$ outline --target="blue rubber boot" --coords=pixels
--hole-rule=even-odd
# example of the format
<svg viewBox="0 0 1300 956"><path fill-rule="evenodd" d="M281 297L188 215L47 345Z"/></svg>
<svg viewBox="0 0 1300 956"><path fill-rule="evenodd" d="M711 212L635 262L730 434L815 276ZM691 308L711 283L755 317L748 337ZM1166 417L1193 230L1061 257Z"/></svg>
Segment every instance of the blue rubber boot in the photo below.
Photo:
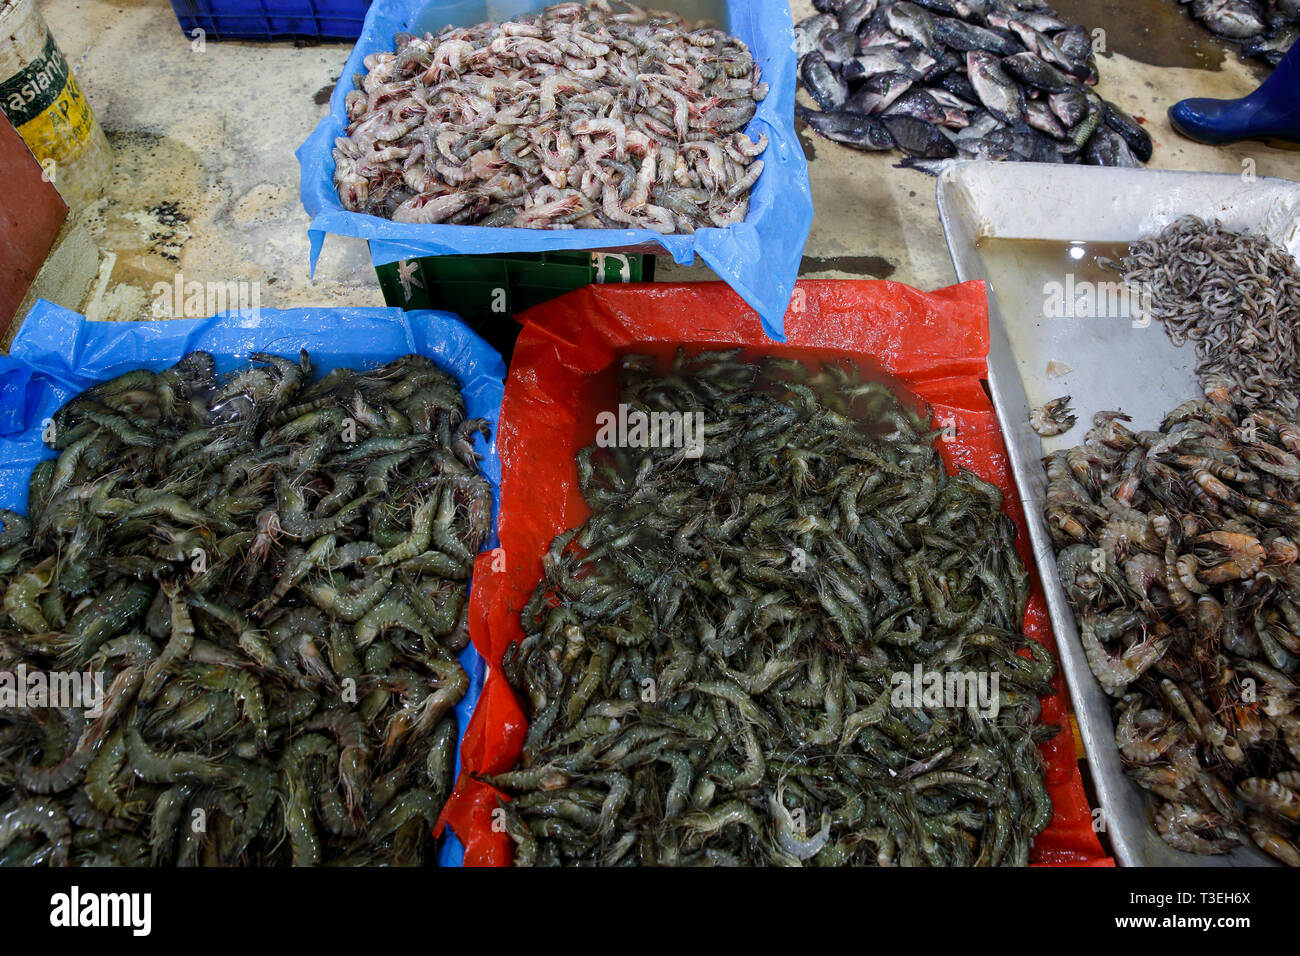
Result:
<svg viewBox="0 0 1300 956"><path fill-rule="evenodd" d="M1254 92L1243 98L1232 100L1193 98L1180 101L1169 108L1168 114L1173 127L1183 135L1198 142L1219 145L1250 139L1268 139L1300 144L1300 42L1296 42L1272 73Z"/></svg>

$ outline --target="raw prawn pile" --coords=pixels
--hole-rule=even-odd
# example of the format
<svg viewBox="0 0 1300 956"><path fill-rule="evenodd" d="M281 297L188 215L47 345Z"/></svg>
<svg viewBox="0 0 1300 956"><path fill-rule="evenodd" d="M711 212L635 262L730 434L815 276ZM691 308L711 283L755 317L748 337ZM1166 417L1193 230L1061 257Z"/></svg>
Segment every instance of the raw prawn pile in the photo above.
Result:
<svg viewBox="0 0 1300 956"><path fill-rule="evenodd" d="M1038 744L1056 731L1040 722L1039 694L1050 693L1054 658L1021 630L1030 588L998 490L967 471L947 475L928 422L901 404L887 383L862 378L851 364L829 364L814 374L797 360L744 360L737 350L676 356L664 373L650 356L627 356L622 363L622 402L647 413L704 413L701 457L680 448L586 448L577 455L580 486L592 514L585 524L556 538L543 561L544 575L522 615L525 639L506 652L502 671L524 700L530 723L519 767L484 780L513 796L502 804L519 865L1011 865L1028 863L1032 839L1053 817ZM963 704L898 695L900 673L994 674L992 709L980 712L973 693Z"/></svg>
<svg viewBox="0 0 1300 956"><path fill-rule="evenodd" d="M452 708L469 684L454 654L467 643L465 580L490 525L491 489L479 473L470 438L486 424L469 418L454 379L417 354L363 373L343 368L316 379L305 351L298 361L254 353L255 366L218 378L211 355L195 351L164 372L136 371L93 387L58 411L47 439L60 454L34 469L26 518L6 511L0 538L0 671L98 672L106 689L101 714L74 707L0 707L0 863L205 865L350 863L414 864L432 856L431 828L449 791L457 734Z"/></svg>
<svg viewBox="0 0 1300 956"><path fill-rule="evenodd" d="M1227 230L1218 222L1208 223L1189 215L1170 224L1157 235L1132 243L1119 263L1110 262L1178 346L1191 339L1196 349L1198 380L1209 398L1219 397L1246 406L1275 408L1293 420L1300 406L1300 269L1291 253L1265 236Z"/></svg>
<svg viewBox="0 0 1300 956"><path fill-rule="evenodd" d="M1099 413L1083 445L1048 456L1045 516L1056 546L1059 576L1077 618L1087 661L1104 690L1115 699L1116 741L1131 778L1154 796L1154 825L1169 846L1195 853L1223 853L1248 840L1287 864L1300 866L1300 565L1300 427L1274 412L1205 401L1188 401L1167 416L1158 431L1129 431L1116 411Z"/></svg>
<svg viewBox="0 0 1300 956"><path fill-rule="evenodd" d="M403 222L544 228L648 228L664 234L731 225L746 219L750 190L762 172L766 137L755 143L743 132L768 90L745 43L715 28L695 28L674 14L594 0L559 4L509 22L446 28L434 36L398 35L395 52L369 55L364 62L368 72L347 96L348 135L335 140L335 183L345 208Z"/></svg>

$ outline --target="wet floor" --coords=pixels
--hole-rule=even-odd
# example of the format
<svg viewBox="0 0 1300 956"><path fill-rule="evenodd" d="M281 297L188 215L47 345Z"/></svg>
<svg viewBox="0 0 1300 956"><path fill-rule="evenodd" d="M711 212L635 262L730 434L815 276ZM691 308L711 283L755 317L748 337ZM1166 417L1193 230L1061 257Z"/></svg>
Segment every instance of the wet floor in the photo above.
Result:
<svg viewBox="0 0 1300 956"><path fill-rule="evenodd" d="M1227 57L1237 58L1236 46L1218 38L1191 17L1188 6L1175 0L1055 0L1053 6L1063 16L1092 30L1104 30L1102 54L1117 53L1153 66L1209 70L1219 70ZM1262 67L1259 73L1266 76L1268 67Z"/></svg>
<svg viewBox="0 0 1300 956"><path fill-rule="evenodd" d="M183 280L215 285L240 280L258 283L263 307L294 307L308 304L384 305L363 241L328 240L315 282L308 278L308 217L300 202L295 150L327 110L327 100L352 44L314 45L196 42L182 32L170 6L146 0L45 0L41 9L114 147L117 165L104 198L87 210L85 223L104 256L91 298L78 306L94 319L150 319L156 284Z"/></svg>

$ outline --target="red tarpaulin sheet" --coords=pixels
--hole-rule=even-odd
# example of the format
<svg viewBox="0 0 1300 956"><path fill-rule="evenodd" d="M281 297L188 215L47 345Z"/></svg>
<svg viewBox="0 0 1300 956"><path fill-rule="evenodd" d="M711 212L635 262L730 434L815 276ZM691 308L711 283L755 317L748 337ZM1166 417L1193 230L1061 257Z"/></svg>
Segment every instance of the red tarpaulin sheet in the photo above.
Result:
<svg viewBox="0 0 1300 956"><path fill-rule="evenodd" d="M616 404L613 376L596 376L627 351L671 352L680 343L690 349L742 345L760 352L823 360L846 358L881 367L933 407L937 423L955 423L955 437L939 445L950 471L961 464L1003 490L1005 512L1017 523L1017 547L1031 575L1033 588L1024 632L1054 650L1054 641L998 423L981 381L986 374L988 319L984 285L975 281L926 294L892 281L801 281L786 318L787 344L767 339L753 310L723 283L590 286L527 311L514 354L504 397L497 443L503 470L498 550L479 555L471 604L471 637L491 670L462 744L462 773L440 823L450 825L465 846L465 865L508 865L512 854L511 840L491 826L499 793L473 777L512 769L521 751L527 720L498 666L509 643L523 639L519 614L542 574L541 558L556 535L583 522L588 512L578 488L574 453L595 439L595 414ZM1032 861L1041 864L1108 865L1095 832L1067 724L1067 696L1058 674L1055 695L1042 701L1043 720L1063 726L1062 732L1042 747L1055 816L1033 846Z"/></svg>

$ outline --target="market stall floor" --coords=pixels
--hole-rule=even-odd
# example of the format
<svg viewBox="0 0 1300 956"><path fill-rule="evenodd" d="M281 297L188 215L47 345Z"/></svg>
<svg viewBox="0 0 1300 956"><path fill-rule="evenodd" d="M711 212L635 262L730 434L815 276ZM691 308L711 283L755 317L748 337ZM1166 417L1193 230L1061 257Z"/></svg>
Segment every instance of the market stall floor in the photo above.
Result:
<svg viewBox="0 0 1300 956"><path fill-rule="evenodd" d="M362 241L329 237L314 282L308 278L306 216L298 197L298 166L292 152L321 118L350 44L325 44L200 42L184 36L165 0L44 0L41 8L116 149L117 167L106 195L83 219L103 255L98 276L81 306L91 318L133 319L153 315L164 284L247 282L264 307L384 304ZM1151 166L1300 178L1300 153L1253 143L1218 149L1193 144L1173 133L1164 114L1168 103L1187 95L1238 97L1254 88L1262 72L1240 61L1234 49L1191 22L1175 0L1059 0L1059 11L1090 28L1105 29L1099 93L1144 121L1156 144ZM919 172L895 168L899 153L864 154L821 139L805 128L801 134L808 157L817 215L803 260L803 274L816 277L889 278L930 290L955 281L935 207L935 180ZM680 267L662 258L657 278L674 281L712 278L706 266ZM793 0L796 21L812 12L811 0Z"/></svg>

